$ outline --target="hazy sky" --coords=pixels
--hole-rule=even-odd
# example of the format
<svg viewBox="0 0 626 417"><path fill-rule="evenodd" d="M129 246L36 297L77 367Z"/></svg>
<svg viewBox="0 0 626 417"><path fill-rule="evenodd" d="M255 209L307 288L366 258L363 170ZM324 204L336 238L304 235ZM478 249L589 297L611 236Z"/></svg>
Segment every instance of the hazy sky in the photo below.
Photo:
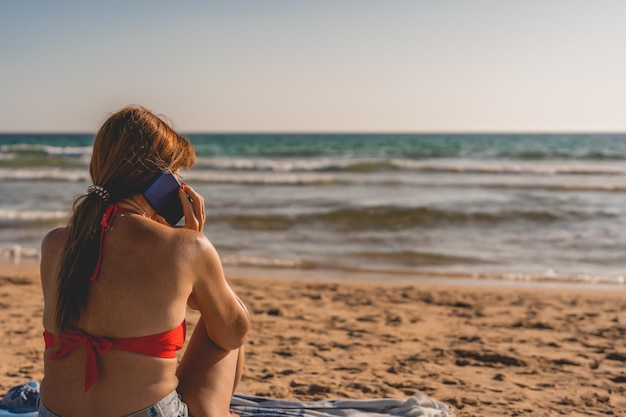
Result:
<svg viewBox="0 0 626 417"><path fill-rule="evenodd" d="M99 1L0 0L0 131L95 131L108 114L128 104L141 104L169 117L181 131L473 131L626 131L626 2L621 0L476 0L456 1L434 0L310 0L138 1Z"/></svg>

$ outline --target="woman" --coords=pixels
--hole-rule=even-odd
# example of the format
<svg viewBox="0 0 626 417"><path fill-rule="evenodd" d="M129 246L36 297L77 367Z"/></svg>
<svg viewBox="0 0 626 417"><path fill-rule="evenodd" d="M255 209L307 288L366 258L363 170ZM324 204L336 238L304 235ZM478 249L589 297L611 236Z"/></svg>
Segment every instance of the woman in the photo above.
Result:
<svg viewBox="0 0 626 417"><path fill-rule="evenodd" d="M218 255L210 242L202 233L205 222L204 200L193 188L183 183L178 193L184 211L184 227L171 227L147 202L141 192L163 171L177 172L194 164L195 152L187 139L179 135L158 117L142 107L127 107L109 117L96 135L90 169L93 182L87 194L77 199L68 226L50 231L42 243L41 277L45 303L43 321L46 346L39 415L68 417L89 416L187 416L210 416L226 417L233 390L241 375L244 339L249 327L249 317L245 306L226 282ZM179 365L174 354L184 343L186 306L200 311L201 315Z"/></svg>

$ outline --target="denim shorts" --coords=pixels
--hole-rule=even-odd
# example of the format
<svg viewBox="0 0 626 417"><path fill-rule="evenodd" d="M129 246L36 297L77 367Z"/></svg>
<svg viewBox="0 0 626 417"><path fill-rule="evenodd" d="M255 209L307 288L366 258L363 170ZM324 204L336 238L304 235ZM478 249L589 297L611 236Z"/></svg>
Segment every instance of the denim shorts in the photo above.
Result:
<svg viewBox="0 0 626 417"><path fill-rule="evenodd" d="M175 390L157 403L153 405L130 415L127 417L189 417L187 406L181 399L179 395L176 391ZM38 417L59 417L46 408L42 402L39 402L39 406Z"/></svg>

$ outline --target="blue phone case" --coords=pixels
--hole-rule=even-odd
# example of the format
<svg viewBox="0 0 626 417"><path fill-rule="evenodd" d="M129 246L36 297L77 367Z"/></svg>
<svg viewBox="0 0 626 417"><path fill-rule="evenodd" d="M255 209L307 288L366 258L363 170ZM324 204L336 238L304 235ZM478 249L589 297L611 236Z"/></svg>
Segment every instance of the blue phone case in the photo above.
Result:
<svg viewBox="0 0 626 417"><path fill-rule="evenodd" d="M180 184L174 175L169 172L163 172L156 177L146 189L143 194L146 199L160 216L161 215L170 225L175 225L180 221L183 216L183 209L178 195L178 191Z"/></svg>

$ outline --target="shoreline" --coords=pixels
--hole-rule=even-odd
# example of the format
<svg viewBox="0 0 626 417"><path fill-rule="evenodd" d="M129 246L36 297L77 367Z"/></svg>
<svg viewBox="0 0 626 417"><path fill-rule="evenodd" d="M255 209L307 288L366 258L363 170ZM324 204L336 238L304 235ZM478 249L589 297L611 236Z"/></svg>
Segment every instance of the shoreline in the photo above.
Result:
<svg viewBox="0 0 626 417"><path fill-rule="evenodd" d="M290 269L269 279L273 272L262 268L225 268L228 280L250 310L252 319L243 378L236 392L279 398L307 400L347 398L406 398L419 390L454 407L459 416L531 415L536 416L568 415L577 416L626 415L626 301L622 286L614 286L608 290L578 286L574 288L508 285L496 286L482 285L482 281L462 285L454 278L437 282L354 280L339 281L326 271L315 271L319 278L289 277ZM0 388L5 391L12 386L30 379L41 379L43 371L41 325L42 304L37 265L0 264L0 326L4 339L0 354ZM198 316L190 311L188 319L191 330Z"/></svg>
<svg viewBox="0 0 626 417"><path fill-rule="evenodd" d="M501 276L496 274L479 274L432 271L373 271L318 269L306 269L236 266L224 265L224 270L231 275L239 275L254 278L312 281L348 283L353 282L422 285L498 288L559 289L590 291L626 291L626 282L617 282L611 279L585 280L580 277L573 277L569 279L522 276L505 279Z"/></svg>
<svg viewBox="0 0 626 417"><path fill-rule="evenodd" d="M306 280L340 282L386 282L398 284L415 284L484 287L528 288L542 289L551 288L597 291L626 291L626 277L612 277L581 275L512 274L503 274L484 272L463 272L439 270L406 270L338 268L314 268L286 267L267 265L234 265L223 261L224 270L233 274L253 277L267 277L271 279ZM35 266L39 265L39 255L32 251L16 246L11 247L0 247L0 265L14 265ZM14 258L12 251L25 252Z"/></svg>

